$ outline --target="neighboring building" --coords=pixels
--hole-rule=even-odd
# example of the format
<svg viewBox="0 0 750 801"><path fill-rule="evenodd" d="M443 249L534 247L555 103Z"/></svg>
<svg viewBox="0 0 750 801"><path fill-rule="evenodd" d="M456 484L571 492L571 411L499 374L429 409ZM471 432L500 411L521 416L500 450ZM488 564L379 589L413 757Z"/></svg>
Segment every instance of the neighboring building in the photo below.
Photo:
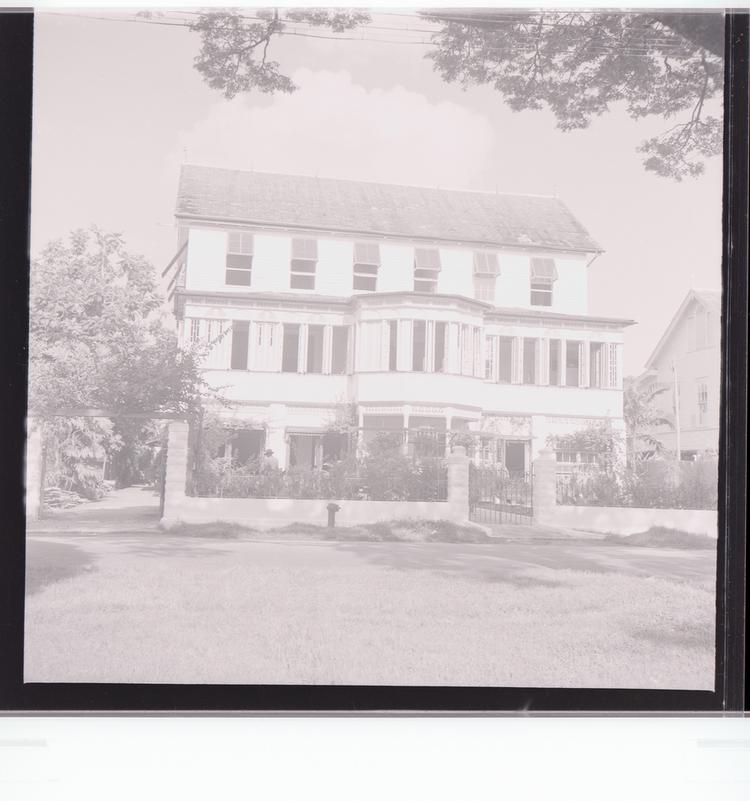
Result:
<svg viewBox="0 0 750 801"><path fill-rule="evenodd" d="M671 425L658 427L649 433L662 443L666 451L676 453L679 428L681 458L690 459L699 454L718 452L721 361L721 292L692 290L686 296L647 362L645 372L636 380L641 387L665 390L654 397L654 406Z"/></svg>
<svg viewBox="0 0 750 801"><path fill-rule="evenodd" d="M206 365L206 380L224 388L231 407L216 409L236 431L234 452L242 462L271 447L283 468L292 465L320 466L343 446L332 430L337 419L352 414L365 441L379 431L407 431L413 446L425 430L447 444L449 432L486 432L475 458L504 462L511 471L525 471L550 434L565 434L604 418L622 430L622 331L631 321L592 316L588 312L588 268L600 248L561 202L555 198L444 190L238 171L186 165L182 168L176 212L181 252L177 265L175 311L182 339L215 341Z"/></svg>

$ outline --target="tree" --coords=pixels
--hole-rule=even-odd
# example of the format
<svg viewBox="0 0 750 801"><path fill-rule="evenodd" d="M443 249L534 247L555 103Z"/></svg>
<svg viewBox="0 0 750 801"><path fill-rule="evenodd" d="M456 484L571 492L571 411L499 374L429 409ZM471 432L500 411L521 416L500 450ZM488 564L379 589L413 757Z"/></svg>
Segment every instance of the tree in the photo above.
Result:
<svg viewBox="0 0 750 801"><path fill-rule="evenodd" d="M556 117L558 128L565 131L586 128L595 117L608 111L613 103L623 101L633 120L656 115L669 119L681 116L679 123L641 144L645 169L678 179L703 173L705 158L722 152L722 120L706 114L706 102L721 94L723 79L723 15L553 11L535 13L434 13L427 17L443 26L433 39L437 47L427 55L445 80L467 86L486 84L497 90L514 111L548 107Z"/></svg>
<svg viewBox="0 0 750 801"><path fill-rule="evenodd" d="M628 381L625 386L623 400L623 415L626 427L626 449L629 466L634 466L642 460L644 451L659 453L663 451L664 447L657 437L652 433L657 427L666 426L672 429L672 421L665 417L655 406L655 401L657 397L666 391L666 387L641 387L634 381Z"/></svg>
<svg viewBox="0 0 750 801"><path fill-rule="evenodd" d="M354 10L332 9L287 9L281 17L278 10L257 10L251 19L235 10L208 11L201 13L190 28L201 36L201 49L193 64L210 87L221 91L229 100L240 92L255 89L263 93L292 92L297 88L290 78L280 72L278 62L269 59L269 49L272 39L283 34L289 22L304 22L317 27L324 27L338 33L348 30L370 21L369 13Z"/></svg>
<svg viewBox="0 0 750 801"><path fill-rule="evenodd" d="M89 468L105 452L112 458L121 453L125 482L139 456L145 439L157 435L149 420L125 420L115 414L129 413L197 415L208 390L200 375L201 348L180 349L175 333L165 327L162 315L162 303L152 266L143 258L127 253L121 236L92 229L74 231L67 240L52 241L32 263L30 294L29 377L29 409L32 414L51 418L46 430L58 444L69 443L71 452L61 458L62 465L75 461L75 453L86 450ZM53 418L60 410L79 408L103 409L113 413L111 423L93 418Z"/></svg>
<svg viewBox="0 0 750 801"><path fill-rule="evenodd" d="M723 14L588 12L546 10L541 12L501 12L497 11L421 12L424 19L439 26L432 38L433 47L427 54L444 80L464 86L491 85L514 111L550 108L561 131L586 128L595 117L608 111L613 103L624 102L633 120L649 116L678 119L677 124L640 144L646 170L678 180L703 173L705 158L721 153L722 120L705 112L709 101L721 95L723 78ZM230 98L244 91L293 92L296 88L290 78L281 72L279 63L268 59L271 40L284 34L289 22L303 22L340 33L370 23L370 15L358 11L307 9L284 11L258 11L250 18L235 10L202 12L190 28L201 36L201 50L194 63L208 85Z"/></svg>

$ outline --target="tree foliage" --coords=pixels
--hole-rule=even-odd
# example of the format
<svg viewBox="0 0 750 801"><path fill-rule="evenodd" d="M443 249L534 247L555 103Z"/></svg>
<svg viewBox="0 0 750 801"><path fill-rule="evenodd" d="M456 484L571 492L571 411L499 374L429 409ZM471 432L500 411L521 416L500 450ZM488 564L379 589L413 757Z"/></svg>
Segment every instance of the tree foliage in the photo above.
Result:
<svg viewBox="0 0 750 801"><path fill-rule="evenodd" d="M207 389L199 372L201 351L180 349L175 332L165 327L161 312L162 302L152 266L144 258L127 253L121 236L92 229L74 231L67 240L53 241L32 262L30 296L29 376L29 407L40 415L64 408L102 408L117 412L133 412L195 414Z"/></svg>
<svg viewBox="0 0 750 801"><path fill-rule="evenodd" d="M626 427L626 437L628 461L631 465L641 460L644 451L650 451L658 454L664 450L663 445L653 433L654 429L665 426L672 428L672 421L663 415L661 411L655 406L655 399L666 391L666 387L647 387L639 386L635 381L629 381L625 386L623 398L623 415Z"/></svg>
<svg viewBox="0 0 750 801"><path fill-rule="evenodd" d="M433 38L436 48L427 55L446 82L459 82L462 86L491 85L515 111L548 107L555 115L558 127L563 131L586 128L595 117L608 111L614 103L623 102L633 120L653 115L680 121L659 135L641 143L645 169L678 179L703 173L705 157L720 153L722 140L721 119L705 114L706 102L721 94L723 77L722 15L707 15L561 11L549 10L533 13L441 13L427 15L443 27Z"/></svg>
<svg viewBox="0 0 750 801"><path fill-rule="evenodd" d="M31 264L29 367L29 413L49 418L45 428L48 450L72 489L90 496L101 481L104 459L112 460L118 482L124 485L140 478L139 467L149 449L148 443L159 438L153 421L122 418L123 413L196 415L209 391L200 374L201 348L180 349L175 332L165 327L162 317L162 301L152 267L144 258L127 253L121 236L92 229L74 231L67 240L52 241ZM78 409L102 409L113 419L54 416L61 412Z"/></svg>
<svg viewBox="0 0 750 801"><path fill-rule="evenodd" d="M291 93L297 88L291 79L280 71L280 65L269 57L269 49L273 38L283 34L289 23L300 22L338 32L349 30L370 20L369 14L355 10L310 8L306 9L288 9L280 15L279 10L257 10L251 19L236 10L204 11L190 27L201 37L201 49L193 64L209 86L220 91L230 100L239 93L254 89L264 93L284 92Z"/></svg>
<svg viewBox="0 0 750 801"><path fill-rule="evenodd" d="M654 115L676 123L640 145L646 170L678 180L703 173L705 159L721 152L722 120L707 112L707 102L721 95L723 78L723 18L722 14L593 12L546 10L538 12L450 11L422 12L424 19L438 26L427 56L443 79L464 86L489 85L499 93L511 109L517 111L550 108L563 132L587 127L594 118L608 111L614 103L623 102L633 120ZM284 35L290 23L298 22L340 33L370 23L370 16L363 11L338 9L260 10L249 16L235 9L203 11L190 28L201 36L201 48L194 65L209 85L231 98L244 91L292 92L297 88L268 53L274 38Z"/></svg>

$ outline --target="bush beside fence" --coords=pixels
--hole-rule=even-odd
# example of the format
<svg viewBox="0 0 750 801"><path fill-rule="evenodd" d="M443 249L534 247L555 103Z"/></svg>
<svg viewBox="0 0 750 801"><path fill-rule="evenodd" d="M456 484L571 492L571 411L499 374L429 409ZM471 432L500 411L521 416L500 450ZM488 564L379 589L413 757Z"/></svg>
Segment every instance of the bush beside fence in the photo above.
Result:
<svg viewBox="0 0 750 801"><path fill-rule="evenodd" d="M319 469L292 468L285 471L279 470L263 471L253 466L236 467L228 458L214 459L205 463L196 472L192 494L199 497L260 498L401 501L444 501L447 496L447 481L445 460L432 457L412 458L398 454L389 454L357 459L347 459Z"/></svg>
<svg viewBox="0 0 750 801"><path fill-rule="evenodd" d="M654 459L642 462L633 467L620 470L605 469L596 464L576 465L557 474L557 503L563 505L708 510L716 510L718 500L718 460L708 459L691 462L678 462Z"/></svg>

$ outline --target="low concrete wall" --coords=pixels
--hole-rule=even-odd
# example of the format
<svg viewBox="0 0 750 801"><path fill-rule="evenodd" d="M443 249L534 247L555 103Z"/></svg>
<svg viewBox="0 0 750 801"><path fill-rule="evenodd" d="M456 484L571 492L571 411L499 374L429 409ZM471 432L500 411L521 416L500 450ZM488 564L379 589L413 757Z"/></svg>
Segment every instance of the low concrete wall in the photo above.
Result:
<svg viewBox="0 0 750 801"><path fill-rule="evenodd" d="M168 513L161 522L166 528L178 523L233 522L260 529L272 528L300 522L322 525L327 525L327 500L231 498L205 498L184 496L178 500L173 499ZM403 518L440 519L452 519L456 522L466 523L466 514L456 520L451 513L454 507L448 502L367 501L342 501L337 502L341 508L336 515L336 525L344 526Z"/></svg>
<svg viewBox="0 0 750 801"><path fill-rule="evenodd" d="M699 510L643 508L572 506L557 505L547 522L558 527L627 535L646 531L653 526L658 526L680 530L690 533L718 537L717 511L713 510Z"/></svg>

